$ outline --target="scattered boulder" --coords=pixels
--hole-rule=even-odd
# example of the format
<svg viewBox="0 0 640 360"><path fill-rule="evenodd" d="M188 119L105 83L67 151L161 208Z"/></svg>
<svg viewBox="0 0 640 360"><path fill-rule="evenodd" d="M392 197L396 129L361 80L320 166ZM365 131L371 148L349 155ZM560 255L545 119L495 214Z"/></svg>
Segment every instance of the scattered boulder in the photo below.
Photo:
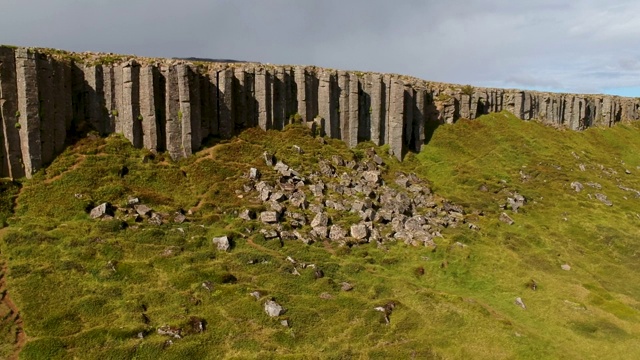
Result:
<svg viewBox="0 0 640 360"><path fill-rule="evenodd" d="M254 291L249 294L257 300L259 300L262 295L261 292L258 291Z"/></svg>
<svg viewBox="0 0 640 360"><path fill-rule="evenodd" d="M329 222L329 218L327 214L323 212L321 213L317 213L316 215L310 224L312 228L323 227L327 227Z"/></svg>
<svg viewBox="0 0 640 360"><path fill-rule="evenodd" d="M103 203L93 208L90 213L90 217L93 219L99 219L103 218L107 216L112 216L112 212L111 207L109 203Z"/></svg>
<svg viewBox="0 0 640 360"><path fill-rule="evenodd" d="M345 230L341 227L338 225L332 225L330 228L329 234L329 238L334 241L341 240L345 238L347 234Z"/></svg>
<svg viewBox="0 0 640 360"><path fill-rule="evenodd" d="M177 212L174 217L174 222L180 224L185 222L186 221L186 217L183 213L179 212Z"/></svg>
<svg viewBox="0 0 640 360"><path fill-rule="evenodd" d="M368 234L368 229L366 225L364 224L357 224L351 226L350 231L352 237L357 240L362 240L367 238Z"/></svg>
<svg viewBox="0 0 640 360"><path fill-rule="evenodd" d="M289 321L286 319L285 319L280 322L282 326L287 327L289 327Z"/></svg>
<svg viewBox="0 0 640 360"><path fill-rule="evenodd" d="M596 199L608 206L612 206L613 204L608 198L606 195L599 193L595 193L595 195Z"/></svg>
<svg viewBox="0 0 640 360"><path fill-rule="evenodd" d="M172 337L177 339L181 339L182 337L181 335L182 329L166 325L158 328L157 331L158 334L161 335Z"/></svg>
<svg viewBox="0 0 640 360"><path fill-rule="evenodd" d="M161 214L154 212L153 212L150 217L148 221L150 224L157 225L162 225L163 221L163 218Z"/></svg>
<svg viewBox="0 0 640 360"><path fill-rule="evenodd" d="M284 308L273 300L268 300L264 305L264 309L267 314L271 317L276 317L284 314L286 311Z"/></svg>
<svg viewBox="0 0 640 360"><path fill-rule="evenodd" d="M243 219L244 220L249 221L253 220L254 217L255 219L255 213L247 208L239 213L239 218Z"/></svg>
<svg viewBox="0 0 640 360"><path fill-rule="evenodd" d="M265 151L263 154L263 157L267 166L273 167L275 163L275 157L271 154Z"/></svg>
<svg viewBox="0 0 640 360"><path fill-rule="evenodd" d="M137 213L142 216L146 216L150 214L153 210L153 209L148 206L143 204L138 204L140 205L135 205L134 208Z"/></svg>
<svg viewBox="0 0 640 360"><path fill-rule="evenodd" d="M515 222L510 216L503 212L500 216L499 219L501 221L508 224L509 225L513 225Z"/></svg>
<svg viewBox="0 0 640 360"><path fill-rule="evenodd" d="M561 267L562 270L569 271L571 270L571 266L567 264L562 264Z"/></svg>
<svg viewBox="0 0 640 360"><path fill-rule="evenodd" d="M514 303L519 306L523 309L526 309L526 307L524 303L520 297L518 297L516 298Z"/></svg>
<svg viewBox="0 0 640 360"><path fill-rule="evenodd" d="M213 245L216 245L217 249L221 251L228 251L230 247L230 243L228 237L226 236L222 236L224 237L217 237L213 238L212 243L213 241Z"/></svg>
<svg viewBox="0 0 640 360"><path fill-rule="evenodd" d="M248 176L250 180L259 180L261 175L258 169L256 168L250 168Z"/></svg>
<svg viewBox="0 0 640 360"><path fill-rule="evenodd" d="M575 190L576 192L580 192L584 189L584 185L583 187L582 183L575 181L570 184L571 188Z"/></svg>
<svg viewBox="0 0 640 360"><path fill-rule="evenodd" d="M278 212L274 211L266 211L260 213L260 220L264 223L268 223L266 224L273 223L277 223L279 218L279 216Z"/></svg>
<svg viewBox="0 0 640 360"><path fill-rule="evenodd" d="M350 283L346 282L343 282L341 285L341 290L347 292L352 290L353 288L353 287Z"/></svg>

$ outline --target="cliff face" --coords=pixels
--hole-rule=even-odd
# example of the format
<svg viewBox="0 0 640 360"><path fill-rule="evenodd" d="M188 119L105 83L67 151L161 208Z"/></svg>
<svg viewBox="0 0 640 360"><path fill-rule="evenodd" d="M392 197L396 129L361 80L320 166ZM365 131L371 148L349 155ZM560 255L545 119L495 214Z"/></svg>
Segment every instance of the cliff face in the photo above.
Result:
<svg viewBox="0 0 640 360"><path fill-rule="evenodd" d="M484 114L506 110L525 120L536 119L548 124L579 130L592 126L610 126L622 121L634 121L640 118L640 100L606 95L583 95L472 87L435 83L398 75L339 71L314 67L268 65L248 63L205 63L193 64L180 60L130 59L99 56L89 59L71 54L20 48L0 47L0 177L28 177L47 164L63 149L68 134L92 129L104 134L120 132L136 146L158 151L167 151L174 160L191 155L208 136L230 137L243 128L281 129L297 117L323 135L341 139L351 146L370 140L379 145L387 144L399 159L408 151L418 151L425 141L429 124L452 123L461 118L473 119Z"/></svg>

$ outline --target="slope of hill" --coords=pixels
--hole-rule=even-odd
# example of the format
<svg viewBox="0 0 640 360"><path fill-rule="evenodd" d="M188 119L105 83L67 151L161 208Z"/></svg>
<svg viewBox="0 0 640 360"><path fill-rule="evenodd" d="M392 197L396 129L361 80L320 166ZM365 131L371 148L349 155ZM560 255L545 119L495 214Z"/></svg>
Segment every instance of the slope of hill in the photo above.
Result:
<svg viewBox="0 0 640 360"><path fill-rule="evenodd" d="M249 129L228 141L211 140L208 147L189 158L174 163L166 155L135 149L122 136L89 136L66 150L48 167L13 189L16 197L5 191L2 204L15 204L2 240L2 256L9 266L6 279L10 295L20 310L27 339L20 357L26 359L329 358L637 358L640 354L640 285L637 280L640 204L640 124L620 125L610 129L593 128L583 132L561 131L501 113L438 127L421 153L408 155L402 164L386 154L388 149L361 142L354 150L337 140L318 141L302 126L291 126L283 132ZM267 182L277 183L280 176L262 158L265 150L301 174L308 185L326 183L325 200L348 188L355 188L353 163L365 167L372 155L372 147L385 165L377 167L389 191L405 192L397 172L417 174L411 181L433 191L425 208L435 208L429 218L430 234L442 234L419 244L406 244L393 224L379 219L381 243L317 239L312 243L286 238L297 230L304 240L309 239L314 206L323 196L307 195L308 208L297 211L305 216L295 222L289 213L279 230L284 239L272 239L261 220L241 220L242 210L263 211L270 209L246 175L253 166ZM327 208L323 209L342 229L361 222L358 214ZM88 211L105 202L112 204L113 218L91 219ZM325 165L335 154L352 163L332 165L338 177L328 176ZM264 307L272 299L287 310L274 318L267 315ZM211 239L227 235L231 240L229 251L219 250ZM342 203L346 208L366 199L356 194ZM461 205L467 215L457 216L447 207ZM503 213L515 222L510 225L499 219ZM0 350L8 355L13 350L4 345ZM383 200L375 198L373 208Z"/></svg>

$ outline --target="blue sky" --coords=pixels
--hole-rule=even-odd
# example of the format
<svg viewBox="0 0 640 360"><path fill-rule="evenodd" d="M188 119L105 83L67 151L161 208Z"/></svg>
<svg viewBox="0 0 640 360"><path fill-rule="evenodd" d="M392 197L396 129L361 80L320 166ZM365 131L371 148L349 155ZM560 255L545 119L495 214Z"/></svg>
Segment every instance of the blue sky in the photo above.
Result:
<svg viewBox="0 0 640 360"><path fill-rule="evenodd" d="M538 0L532 1L496 0L407 0L399 1L377 0L170 0L0 0L2 19L0 23L0 43L30 46L53 47L76 51L97 51L134 54L145 56L230 58L280 64L308 64L343 69L388 72L411 75L429 80L473 85L587 93L606 93L640 97L640 2L623 0L598 1L594 0Z"/></svg>

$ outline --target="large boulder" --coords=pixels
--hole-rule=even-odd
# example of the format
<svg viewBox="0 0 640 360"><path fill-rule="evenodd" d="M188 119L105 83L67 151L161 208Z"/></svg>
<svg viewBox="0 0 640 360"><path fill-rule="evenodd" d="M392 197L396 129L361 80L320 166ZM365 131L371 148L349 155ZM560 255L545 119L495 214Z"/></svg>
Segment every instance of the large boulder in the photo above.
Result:
<svg viewBox="0 0 640 360"><path fill-rule="evenodd" d="M319 226L324 227L328 226L329 218L327 214L323 212L317 214L316 215L310 224L312 228L321 227Z"/></svg>
<svg viewBox="0 0 640 360"><path fill-rule="evenodd" d="M279 218L279 214L275 211L265 211L260 213L260 220L264 223L277 223Z"/></svg>
<svg viewBox="0 0 640 360"><path fill-rule="evenodd" d="M265 303L264 308L265 312L271 317L276 317L284 314L286 311L283 307L274 301L270 300Z"/></svg>
<svg viewBox="0 0 640 360"><path fill-rule="evenodd" d="M226 236L222 236L224 237L214 237L212 241L213 245L215 245L216 246L218 250L224 251L228 251L230 247L230 243L228 237Z"/></svg>
<svg viewBox="0 0 640 360"><path fill-rule="evenodd" d="M368 229L366 225L364 224L355 224L350 227L350 232L352 237L357 240L363 240L367 238L368 234Z"/></svg>
<svg viewBox="0 0 640 360"><path fill-rule="evenodd" d="M98 219L103 218L108 216L112 216L111 209L111 207L109 203L103 203L92 209L90 213L90 217L93 219Z"/></svg>

